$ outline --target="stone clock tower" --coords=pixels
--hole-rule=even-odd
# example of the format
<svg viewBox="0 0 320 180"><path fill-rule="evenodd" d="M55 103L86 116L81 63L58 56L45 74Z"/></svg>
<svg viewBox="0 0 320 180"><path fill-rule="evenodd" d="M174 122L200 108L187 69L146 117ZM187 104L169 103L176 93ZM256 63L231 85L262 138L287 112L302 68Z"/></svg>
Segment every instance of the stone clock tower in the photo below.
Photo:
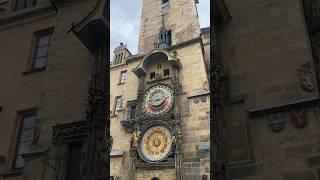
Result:
<svg viewBox="0 0 320 180"><path fill-rule="evenodd" d="M210 107L209 100L208 77L207 73L209 52L205 52L211 44L207 42L210 37L208 29L200 29L196 4L195 0L144 0L142 12L138 54L133 56L122 42L115 50L115 55L111 67L111 79L110 83L111 93L110 109L111 113L110 121L111 127L110 132L113 142L111 154L111 174L113 179L166 180L210 179L209 174L209 146L210 128L209 111Z"/></svg>

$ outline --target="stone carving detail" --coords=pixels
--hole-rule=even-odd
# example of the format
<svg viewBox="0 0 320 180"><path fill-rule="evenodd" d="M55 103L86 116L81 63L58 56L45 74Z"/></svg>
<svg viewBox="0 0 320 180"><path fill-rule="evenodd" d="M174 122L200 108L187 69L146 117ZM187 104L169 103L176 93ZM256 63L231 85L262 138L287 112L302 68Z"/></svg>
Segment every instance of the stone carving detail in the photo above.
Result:
<svg viewBox="0 0 320 180"><path fill-rule="evenodd" d="M134 131L135 121L133 120L124 120L119 122L121 123L121 124L124 128L127 134L128 133L132 133Z"/></svg>
<svg viewBox="0 0 320 180"><path fill-rule="evenodd" d="M61 138L67 137L80 135L84 135L88 133L89 131L90 130L87 122L81 121L81 122L66 124L59 125L59 124L53 127L54 129L53 137L52 140L54 144L56 144L58 139Z"/></svg>
<svg viewBox="0 0 320 180"><path fill-rule="evenodd" d="M131 145L130 143L131 147L132 148L137 149L138 147L138 142L140 137L140 133L142 133L138 130L137 130L133 132L131 139Z"/></svg>
<svg viewBox="0 0 320 180"><path fill-rule="evenodd" d="M194 103L197 104L199 103L199 98L197 97L194 98Z"/></svg>
<svg viewBox="0 0 320 180"><path fill-rule="evenodd" d="M300 109L302 110L295 110L290 112L292 122L295 127L300 128L304 128L306 126L307 122L306 112L305 109Z"/></svg>
<svg viewBox="0 0 320 180"><path fill-rule="evenodd" d="M312 70L311 72L311 67L310 62L309 62L302 65L301 66L298 70L298 74L300 82L301 88L307 92L311 92L315 90L316 83L315 76L314 77Z"/></svg>
<svg viewBox="0 0 320 180"><path fill-rule="evenodd" d="M270 127L272 131L277 132L281 131L284 128L285 124L284 120L283 115L282 113L274 113L276 114L271 114L268 116L269 124Z"/></svg>

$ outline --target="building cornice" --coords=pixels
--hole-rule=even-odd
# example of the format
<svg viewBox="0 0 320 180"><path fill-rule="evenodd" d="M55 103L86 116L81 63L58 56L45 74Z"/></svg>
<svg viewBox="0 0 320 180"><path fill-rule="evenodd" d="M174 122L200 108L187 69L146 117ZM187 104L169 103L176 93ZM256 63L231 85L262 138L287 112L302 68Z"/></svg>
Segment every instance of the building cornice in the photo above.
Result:
<svg viewBox="0 0 320 180"><path fill-rule="evenodd" d="M18 25L13 23L15 23L24 21L32 18L33 17L44 15L49 15L49 17L53 17L57 15L54 9L51 4L47 3L47 4L40 5L20 10L11 12L7 12L9 13L0 18L0 30L4 29L5 28L10 28L11 27L5 26L10 24L14 25ZM57 7L65 7L80 3L81 2L86 1L88 0L74 0L70 1L64 1L58 2L56 3ZM21 23L22 26L25 23Z"/></svg>

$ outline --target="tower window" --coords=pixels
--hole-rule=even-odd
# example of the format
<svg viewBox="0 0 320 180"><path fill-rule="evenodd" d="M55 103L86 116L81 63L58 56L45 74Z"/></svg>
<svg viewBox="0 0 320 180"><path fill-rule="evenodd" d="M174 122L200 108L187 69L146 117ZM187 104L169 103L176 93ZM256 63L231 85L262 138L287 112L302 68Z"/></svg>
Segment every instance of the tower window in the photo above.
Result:
<svg viewBox="0 0 320 180"><path fill-rule="evenodd" d="M162 6L162 11L167 12L168 11L170 7L169 4L169 0L162 0L162 4L161 8Z"/></svg>
<svg viewBox="0 0 320 180"><path fill-rule="evenodd" d="M150 80L155 79L155 72L151 72L150 75L150 79L152 79Z"/></svg>
<svg viewBox="0 0 320 180"><path fill-rule="evenodd" d="M165 47L171 46L171 30L167 31L169 30L166 30L163 26L160 30L159 39L160 40L159 43L162 44L166 44Z"/></svg>
<svg viewBox="0 0 320 180"><path fill-rule="evenodd" d="M165 69L164 72L164 76L169 76L170 74L169 73L169 69Z"/></svg>
<svg viewBox="0 0 320 180"><path fill-rule="evenodd" d="M126 72L128 71L121 71L120 76L120 80L119 84L121 84L125 83L126 77Z"/></svg>
<svg viewBox="0 0 320 180"><path fill-rule="evenodd" d="M157 67L159 69L161 69L161 64L158 64Z"/></svg>

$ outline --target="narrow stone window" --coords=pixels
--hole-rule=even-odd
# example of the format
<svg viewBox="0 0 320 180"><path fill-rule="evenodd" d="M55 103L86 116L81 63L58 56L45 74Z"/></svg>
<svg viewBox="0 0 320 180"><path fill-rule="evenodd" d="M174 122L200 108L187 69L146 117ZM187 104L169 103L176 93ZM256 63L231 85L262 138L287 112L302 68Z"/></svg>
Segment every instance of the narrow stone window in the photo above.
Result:
<svg viewBox="0 0 320 180"><path fill-rule="evenodd" d="M121 71L120 75L120 79L119 84L124 84L126 79L126 72L128 71L124 70L126 71Z"/></svg>
<svg viewBox="0 0 320 180"><path fill-rule="evenodd" d="M120 56L120 63L122 63L123 57L123 53L121 53Z"/></svg>
<svg viewBox="0 0 320 180"><path fill-rule="evenodd" d="M136 106L131 106L130 117L130 119L134 119L136 116Z"/></svg>
<svg viewBox="0 0 320 180"><path fill-rule="evenodd" d="M161 27L159 37L159 46L160 50L162 48L167 48L171 46L171 30L166 30L165 27Z"/></svg>
<svg viewBox="0 0 320 180"><path fill-rule="evenodd" d="M114 115L117 115L119 110L121 109L122 105L122 97L121 96L117 96L115 99L115 104Z"/></svg>
<svg viewBox="0 0 320 180"><path fill-rule="evenodd" d="M157 67L159 69L161 69L161 64L158 64Z"/></svg>
<svg viewBox="0 0 320 180"><path fill-rule="evenodd" d="M32 144L34 131L35 127L36 117L36 112L34 111L28 111L30 112L25 112L20 114L21 120L20 130L19 132L16 149L16 153L13 168L16 169L20 169L24 168L25 164L25 161L22 155L27 153L31 152L31 148Z"/></svg>
<svg viewBox="0 0 320 180"><path fill-rule="evenodd" d="M169 0L162 0L162 6L161 7L163 12L166 12L170 9Z"/></svg>
<svg viewBox="0 0 320 180"><path fill-rule="evenodd" d="M155 79L155 72L151 72L150 75L150 79L152 79L150 80Z"/></svg>
<svg viewBox="0 0 320 180"><path fill-rule="evenodd" d="M53 28L51 28L46 30L40 31L35 33L36 40L35 47L33 53L33 57L31 66L31 70L42 69L46 68L50 44L52 38L53 32Z"/></svg>
<svg viewBox="0 0 320 180"><path fill-rule="evenodd" d="M164 71L164 75L165 77L170 75L169 70L170 69L165 69Z"/></svg>
<svg viewBox="0 0 320 180"><path fill-rule="evenodd" d="M117 62L118 54L115 54L114 63L114 65L118 63Z"/></svg>

